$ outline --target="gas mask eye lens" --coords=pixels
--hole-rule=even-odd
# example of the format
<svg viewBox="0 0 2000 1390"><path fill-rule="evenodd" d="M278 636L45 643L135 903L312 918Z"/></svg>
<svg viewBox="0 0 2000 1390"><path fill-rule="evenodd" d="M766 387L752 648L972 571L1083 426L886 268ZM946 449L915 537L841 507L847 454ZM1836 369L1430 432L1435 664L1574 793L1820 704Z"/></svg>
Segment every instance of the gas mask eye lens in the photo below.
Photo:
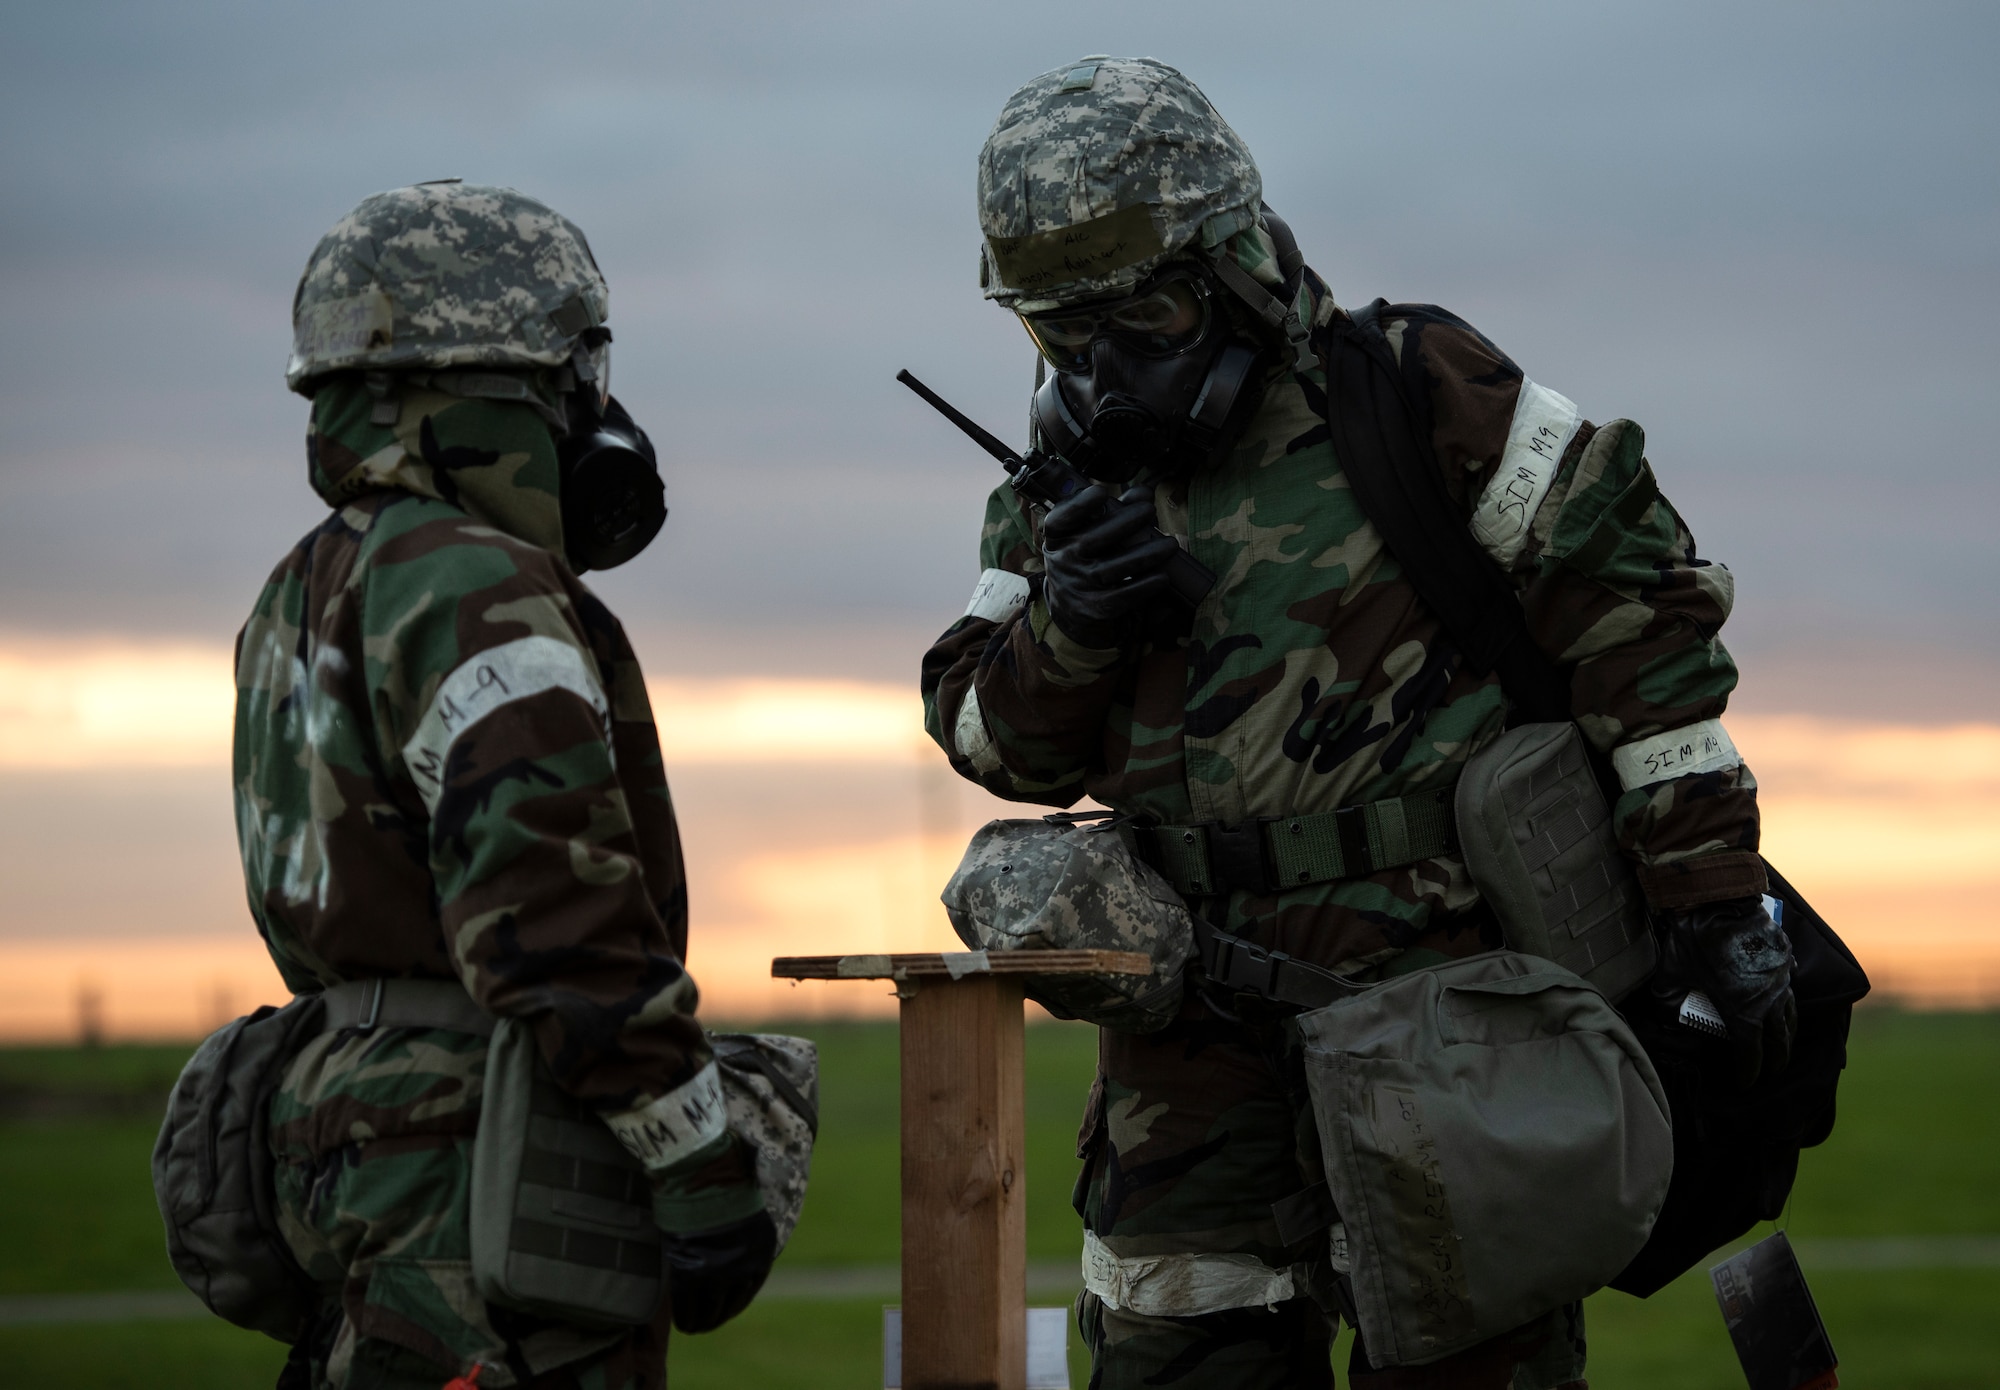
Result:
<svg viewBox="0 0 2000 1390"><path fill-rule="evenodd" d="M1127 338L1135 349L1159 356L1183 350L1201 339L1207 324L1207 302L1189 279L1178 278L1165 282L1148 294L1136 297L1112 308L1106 315L1107 327Z"/></svg>
<svg viewBox="0 0 2000 1390"><path fill-rule="evenodd" d="M1194 346L1206 336L1210 312L1207 295L1198 280L1181 271L1126 299L1107 304L1023 317L1023 324L1045 358L1061 372L1088 372L1092 342L1101 337L1114 337L1129 350L1146 357L1172 356Z"/></svg>
<svg viewBox="0 0 2000 1390"><path fill-rule="evenodd" d="M1080 371L1087 369L1090 343L1098 328L1095 315L1066 315L1044 316L1023 316L1022 322L1040 352L1057 370Z"/></svg>
<svg viewBox="0 0 2000 1390"><path fill-rule="evenodd" d="M1039 320L1038 324L1053 346L1068 350L1076 350L1086 346L1097 330L1096 316L1085 315L1070 317L1053 317Z"/></svg>

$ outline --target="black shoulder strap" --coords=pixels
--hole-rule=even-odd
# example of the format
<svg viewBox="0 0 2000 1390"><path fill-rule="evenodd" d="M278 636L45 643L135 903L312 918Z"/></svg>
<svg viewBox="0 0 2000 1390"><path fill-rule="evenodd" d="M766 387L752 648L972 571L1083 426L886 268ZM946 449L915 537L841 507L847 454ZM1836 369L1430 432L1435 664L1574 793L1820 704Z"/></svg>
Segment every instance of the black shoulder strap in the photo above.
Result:
<svg viewBox="0 0 2000 1390"><path fill-rule="evenodd" d="M1514 585L1478 544L1447 491L1419 413L1378 320L1386 301L1380 299L1352 314L1352 326L1335 326L1327 348L1327 417L1335 454L1361 507L1419 595L1459 645L1473 673L1496 671L1517 712L1532 720L1562 720L1570 718L1569 676L1533 643Z"/></svg>

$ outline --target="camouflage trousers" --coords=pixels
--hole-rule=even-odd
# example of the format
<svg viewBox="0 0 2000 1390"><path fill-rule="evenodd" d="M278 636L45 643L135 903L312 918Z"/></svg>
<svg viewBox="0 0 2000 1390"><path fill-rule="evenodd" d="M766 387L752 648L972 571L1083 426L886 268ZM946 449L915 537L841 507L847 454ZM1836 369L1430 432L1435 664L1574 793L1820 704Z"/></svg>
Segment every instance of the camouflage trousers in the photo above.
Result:
<svg viewBox="0 0 2000 1390"><path fill-rule="evenodd" d="M1295 1032L1281 1019L1255 1023L1226 1017L1191 990L1180 1016L1164 1030L1140 1037L1101 1029L1099 1071L1078 1140L1083 1167L1073 1198L1086 1227L1087 1258L1117 1265L1167 1257L1175 1276L1150 1295L1127 1296L1117 1308L1088 1288L1077 1304L1079 1329L1093 1357L1090 1390L1122 1390L1175 1385L1214 1390L1334 1386L1331 1356L1338 1306L1322 1232L1286 1246L1271 1207L1324 1180ZM1347 1373L1354 1390L1582 1390L1585 1351L1581 1307L1572 1304L1509 1334L1427 1366L1374 1370L1357 1336Z"/></svg>
<svg viewBox="0 0 2000 1390"><path fill-rule="evenodd" d="M605 1331L580 1328L489 1304L477 1294L470 1261L470 1156L483 1080L486 1039L444 1031L386 1028L325 1033L311 1040L289 1065L270 1109L272 1148L277 1161L277 1216L294 1255L326 1294L321 1313L295 1351L282 1390L434 1390L481 1364L480 1390L663 1390L670 1314L664 1307L647 1328Z"/></svg>
<svg viewBox="0 0 2000 1390"><path fill-rule="evenodd" d="M326 1303L310 1337L295 1348L276 1390L438 1390L458 1375L398 1342L356 1332L336 1301ZM656 1329L642 1329L622 1339L611 1351L525 1378L517 1376L508 1383L521 1390L664 1390L666 1326ZM483 1365L477 1383L482 1388L503 1382ZM337 1357L338 1375L329 1374Z"/></svg>

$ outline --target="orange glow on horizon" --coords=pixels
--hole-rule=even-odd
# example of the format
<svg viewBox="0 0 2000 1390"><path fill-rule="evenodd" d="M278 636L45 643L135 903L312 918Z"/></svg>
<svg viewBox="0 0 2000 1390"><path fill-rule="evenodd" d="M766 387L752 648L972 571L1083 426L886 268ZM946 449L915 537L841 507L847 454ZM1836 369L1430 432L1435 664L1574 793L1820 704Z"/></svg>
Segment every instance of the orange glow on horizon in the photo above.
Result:
<svg viewBox="0 0 2000 1390"><path fill-rule="evenodd" d="M0 771L226 765L230 759L234 698L232 658L226 647L0 640ZM856 762L908 757L922 736L920 701L913 689L854 681L758 678L690 679L650 679L648 689L669 764Z"/></svg>
<svg viewBox="0 0 2000 1390"><path fill-rule="evenodd" d="M242 907L225 803L232 689L226 648L0 640L0 776L20 787L16 815L36 817L48 787L73 791L49 844L75 860L42 863L43 850L17 849L10 879L0 882L0 1037L74 1037L93 997L109 1036L188 1036L213 1024L216 1009L279 1000L283 992ZM923 739L917 697L904 686L828 680L665 678L648 683L671 770L693 770L684 787L781 786L779 768L824 766L844 805L864 787L874 799L870 813L791 807L783 791L751 813L679 796L689 830L693 915L690 967L702 987L704 1017L741 1019L893 1013L886 986L774 983L767 975L772 955L953 948L957 944L935 898L973 825L928 816L916 806L918 767L950 780ZM1995 1005L2000 993L2000 725L1909 726L1743 712L1725 720L1760 782L1765 852L1840 930L1887 992L1930 1004ZM214 822L184 854L203 896L193 907L157 899L138 864L155 841L143 815L103 816L152 783L179 777L192 786L189 817ZM154 935L113 940L98 934L107 919L155 924ZM961 786L989 814L1035 815L1036 808L1007 809Z"/></svg>

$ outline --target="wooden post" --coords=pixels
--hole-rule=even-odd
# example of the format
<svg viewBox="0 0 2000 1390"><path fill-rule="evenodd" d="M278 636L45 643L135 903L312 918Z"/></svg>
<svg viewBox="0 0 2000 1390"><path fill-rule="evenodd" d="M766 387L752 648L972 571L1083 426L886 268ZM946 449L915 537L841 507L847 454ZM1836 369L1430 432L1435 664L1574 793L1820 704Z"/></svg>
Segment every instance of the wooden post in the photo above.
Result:
<svg viewBox="0 0 2000 1390"><path fill-rule="evenodd" d="M1022 987L1019 980L988 975L909 983L901 1005L903 1379L905 1387L1022 1387L1025 1383L1025 1250Z"/></svg>
<svg viewBox="0 0 2000 1390"><path fill-rule="evenodd" d="M1026 1375L1023 987L1028 977L1079 973L1150 974L1145 954L1101 951L1022 952L990 955L984 952L778 958L773 961L773 977L799 979L894 979L901 999L902 1378L903 1390L1024 1390Z"/></svg>

